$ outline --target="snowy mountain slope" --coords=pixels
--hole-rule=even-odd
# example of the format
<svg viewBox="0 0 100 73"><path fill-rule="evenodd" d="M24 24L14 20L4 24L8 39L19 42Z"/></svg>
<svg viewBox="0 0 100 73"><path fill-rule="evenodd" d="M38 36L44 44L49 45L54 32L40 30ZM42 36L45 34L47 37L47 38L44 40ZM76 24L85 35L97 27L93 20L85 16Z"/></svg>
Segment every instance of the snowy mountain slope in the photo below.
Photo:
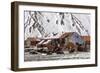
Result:
<svg viewBox="0 0 100 73"><path fill-rule="evenodd" d="M76 13L78 14L68 13L61 13L51 12L47 12L31 11L25 11L24 14L25 17L24 20L25 25L24 23L25 28L24 26L25 34L25 39L27 39L29 37L40 37L53 36L57 34L57 33L68 32L76 32L81 35L89 35L90 33L90 26L89 28L90 24L90 14L80 14Z"/></svg>

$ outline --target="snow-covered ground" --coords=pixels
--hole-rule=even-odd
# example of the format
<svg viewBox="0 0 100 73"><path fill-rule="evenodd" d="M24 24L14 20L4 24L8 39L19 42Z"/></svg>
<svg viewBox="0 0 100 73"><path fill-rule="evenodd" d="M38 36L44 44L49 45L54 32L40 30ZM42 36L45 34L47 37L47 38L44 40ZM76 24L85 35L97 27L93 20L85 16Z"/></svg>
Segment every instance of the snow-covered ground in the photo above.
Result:
<svg viewBox="0 0 100 73"><path fill-rule="evenodd" d="M79 52L75 53L77 52L73 53L63 52L66 54L57 54L53 53L52 55L40 54L30 54L29 52L25 52L24 59L24 61L43 61L56 60L62 60L66 59L64 60L74 59L72 60L77 59L90 59L90 52Z"/></svg>

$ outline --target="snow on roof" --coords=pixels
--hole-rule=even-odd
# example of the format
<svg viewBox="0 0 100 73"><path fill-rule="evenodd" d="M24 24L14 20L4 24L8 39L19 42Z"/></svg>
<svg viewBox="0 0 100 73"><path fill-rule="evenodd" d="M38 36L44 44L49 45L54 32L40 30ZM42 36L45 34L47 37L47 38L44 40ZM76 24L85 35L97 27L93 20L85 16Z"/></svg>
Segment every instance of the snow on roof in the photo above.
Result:
<svg viewBox="0 0 100 73"><path fill-rule="evenodd" d="M45 40L43 40L39 42L38 45L42 44Z"/></svg>
<svg viewBox="0 0 100 73"><path fill-rule="evenodd" d="M47 40L47 41L42 44L47 44L52 40Z"/></svg>
<svg viewBox="0 0 100 73"><path fill-rule="evenodd" d="M61 38L65 38L63 37L69 36L74 33L76 32L67 32L63 33L60 37Z"/></svg>

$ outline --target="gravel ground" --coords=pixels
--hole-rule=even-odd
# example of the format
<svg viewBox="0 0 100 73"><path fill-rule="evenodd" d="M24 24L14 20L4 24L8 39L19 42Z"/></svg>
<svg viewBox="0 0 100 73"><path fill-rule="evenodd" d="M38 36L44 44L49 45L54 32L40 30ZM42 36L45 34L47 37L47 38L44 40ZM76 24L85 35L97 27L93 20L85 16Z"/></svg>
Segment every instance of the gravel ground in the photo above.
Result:
<svg viewBox="0 0 100 73"><path fill-rule="evenodd" d="M25 52L24 57L24 61L42 61L55 60L62 60L67 59L65 60L74 59L90 59L90 52L79 52L75 53L77 52L73 53L69 53L65 51L64 54L59 54L53 53L52 55L40 54L42 53L36 54L30 54L29 52Z"/></svg>

